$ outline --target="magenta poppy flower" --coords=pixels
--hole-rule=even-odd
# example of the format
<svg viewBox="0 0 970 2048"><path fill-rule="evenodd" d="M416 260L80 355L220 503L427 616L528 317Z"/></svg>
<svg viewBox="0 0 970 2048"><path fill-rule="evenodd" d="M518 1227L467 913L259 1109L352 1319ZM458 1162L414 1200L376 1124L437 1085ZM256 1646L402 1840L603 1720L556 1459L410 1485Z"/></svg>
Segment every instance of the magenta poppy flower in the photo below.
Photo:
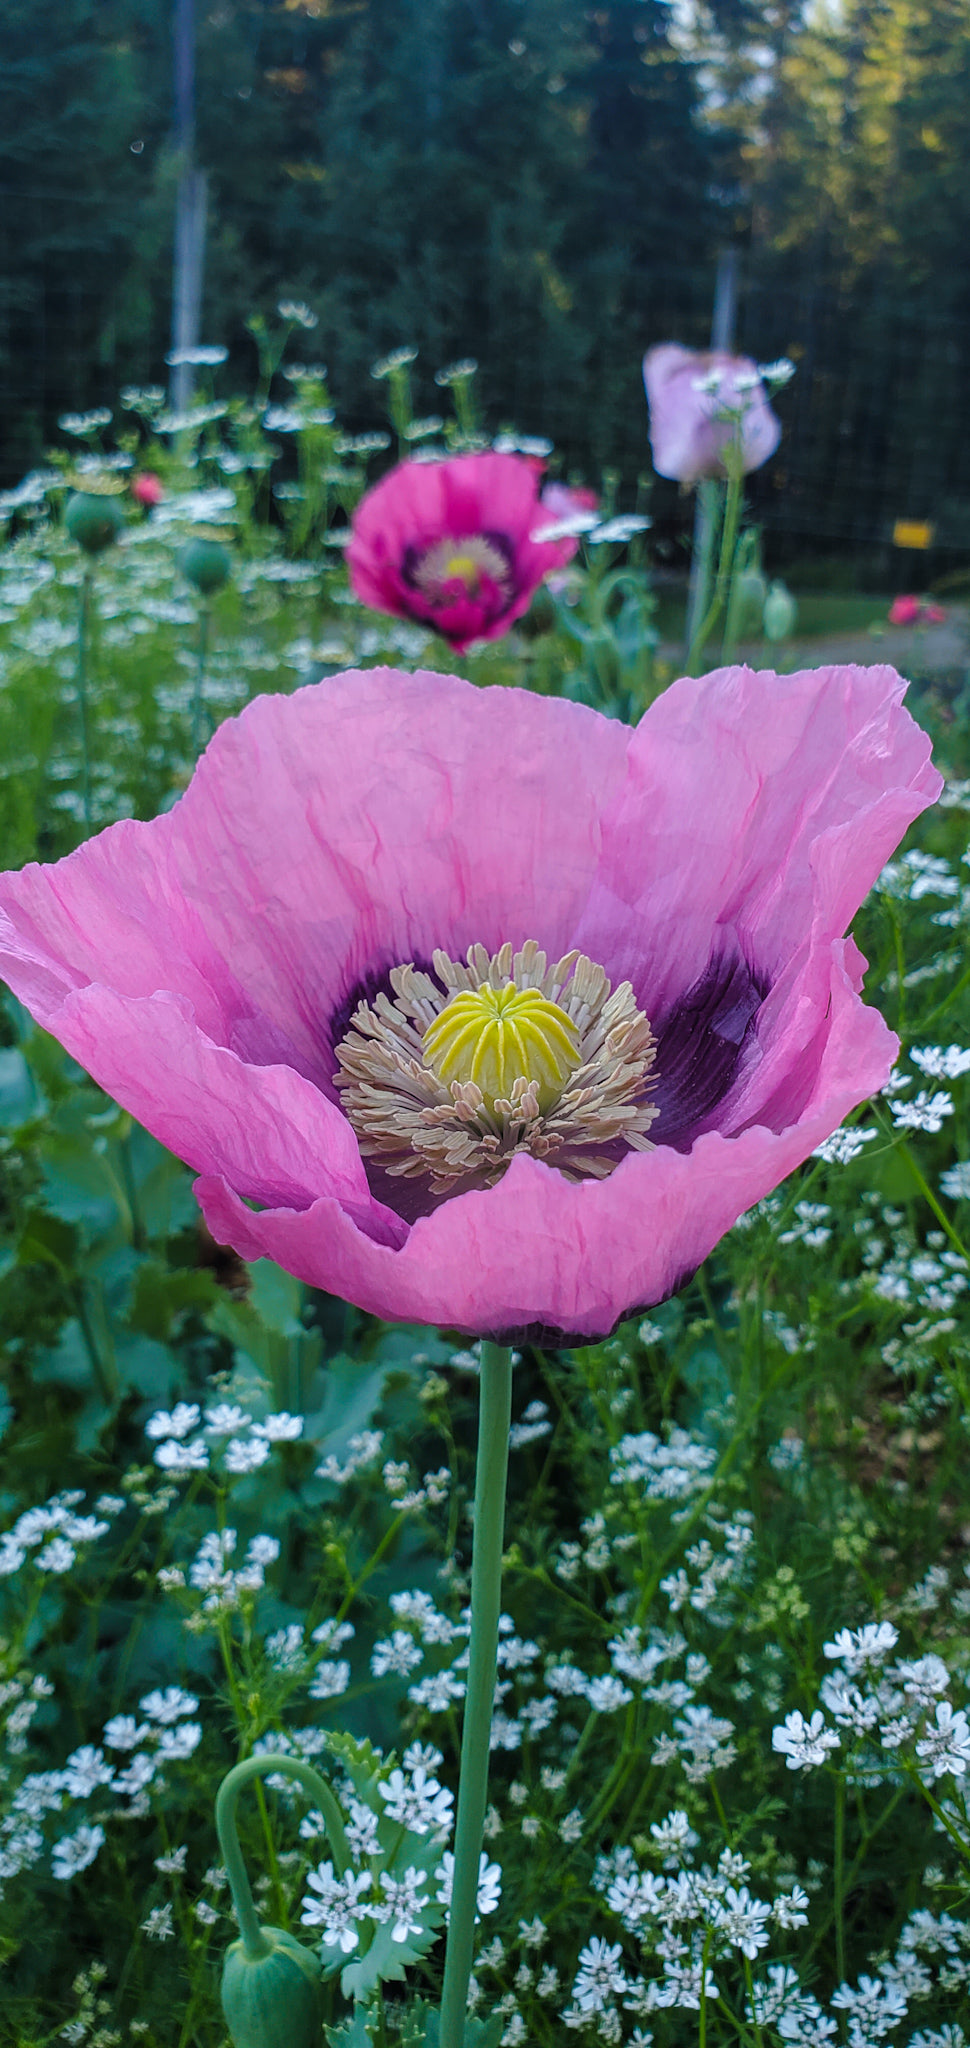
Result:
<svg viewBox="0 0 970 2048"><path fill-rule="evenodd" d="M499 638L527 609L543 577L572 559L576 540L534 541L532 531L549 521L538 500L539 476L534 465L520 456L487 451L430 463L402 462L365 495L354 513L347 560L352 589L362 602L375 609L419 621L437 631L460 653L474 640Z"/></svg>
<svg viewBox="0 0 970 2048"><path fill-rule="evenodd" d="M940 790L927 739L900 704L904 686L891 669L848 667L783 677L734 668L671 686L633 730L577 704L430 674L346 673L286 697L262 696L220 727L175 809L149 823L119 821L58 864L0 876L0 969L19 998L105 1088L198 1172L197 1196L214 1237L380 1315L486 1333L560 1332L588 1340L679 1287L737 1218L801 1162L889 1073L898 1041L859 993L864 964L845 927L909 822Z"/></svg>
<svg viewBox="0 0 970 2048"><path fill-rule="evenodd" d="M131 480L130 487L132 497L149 511L163 501L165 494L164 487L156 473L149 471L135 473Z"/></svg>
<svg viewBox="0 0 970 2048"><path fill-rule="evenodd" d="M643 374L650 415L649 431L654 464L657 474L689 484L726 475L725 452L738 444L745 473L760 466L776 451L782 428L770 406L755 362L719 351L694 351L672 342L652 348L643 358Z"/></svg>

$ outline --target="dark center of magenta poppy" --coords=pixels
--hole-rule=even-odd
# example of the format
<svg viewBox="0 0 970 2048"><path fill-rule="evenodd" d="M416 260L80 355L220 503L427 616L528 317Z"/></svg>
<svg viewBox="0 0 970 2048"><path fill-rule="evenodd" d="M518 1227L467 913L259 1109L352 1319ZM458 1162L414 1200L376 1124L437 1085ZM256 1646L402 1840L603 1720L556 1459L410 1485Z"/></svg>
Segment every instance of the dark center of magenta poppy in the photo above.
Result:
<svg viewBox="0 0 970 2048"><path fill-rule="evenodd" d="M488 532L444 537L423 548L410 547L405 551L401 568L403 581L425 601L432 612L470 601L481 606L491 616L499 616L515 595L514 551L508 538L500 532Z"/></svg>

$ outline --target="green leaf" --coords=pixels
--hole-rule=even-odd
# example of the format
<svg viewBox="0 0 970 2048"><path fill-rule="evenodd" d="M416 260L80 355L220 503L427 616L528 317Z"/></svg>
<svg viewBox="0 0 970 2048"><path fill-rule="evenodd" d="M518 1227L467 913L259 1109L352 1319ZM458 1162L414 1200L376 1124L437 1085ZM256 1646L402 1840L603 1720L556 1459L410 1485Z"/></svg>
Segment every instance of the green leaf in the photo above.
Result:
<svg viewBox="0 0 970 2048"><path fill-rule="evenodd" d="M32 1377L37 1385L53 1383L86 1390L92 1382L92 1363L89 1349L79 1321L72 1317L63 1327L54 1346L39 1352L34 1361Z"/></svg>
<svg viewBox="0 0 970 2048"><path fill-rule="evenodd" d="M44 1263L52 1265L63 1275L69 1275L73 1268L77 1249L76 1233L72 1226L43 1210L33 1210L28 1212L18 1246L18 1263L25 1265Z"/></svg>
<svg viewBox="0 0 970 2048"><path fill-rule="evenodd" d="M42 1168L47 1200L52 1211L59 1217L77 1224L88 1239L118 1232L129 1236L128 1218L122 1214L119 1202L120 1191L104 1155L94 1150L90 1134L74 1135L56 1131L51 1133L42 1153Z"/></svg>
<svg viewBox="0 0 970 2048"><path fill-rule="evenodd" d="M499 2013L485 2020L470 2016L466 2018L463 2033L463 2048L497 2048L504 2030L504 2019ZM428 2008L424 2030L419 2039L429 2048L438 2048L440 2037L440 2011L436 2008Z"/></svg>
<svg viewBox="0 0 970 2048"><path fill-rule="evenodd" d="M0 1126L17 1127L39 1112L43 1104L26 1058L19 1048L0 1049Z"/></svg>
<svg viewBox="0 0 970 2048"><path fill-rule="evenodd" d="M422 1958L434 1943L444 1919L444 1908L431 1901L425 1909L425 1922L417 1934L410 1934L404 1942L392 1939L392 1922L378 1923L370 1946L364 1954L354 1956L341 1970L341 1988L344 1996L367 2000L384 1983L404 1980L408 1966Z"/></svg>
<svg viewBox="0 0 970 2048"><path fill-rule="evenodd" d="M337 2026L324 2026L328 2048L367 2048L373 2037L370 2026L379 2026L379 2018L376 2010L369 2022L367 2010L363 2004L357 2004L350 2019Z"/></svg>

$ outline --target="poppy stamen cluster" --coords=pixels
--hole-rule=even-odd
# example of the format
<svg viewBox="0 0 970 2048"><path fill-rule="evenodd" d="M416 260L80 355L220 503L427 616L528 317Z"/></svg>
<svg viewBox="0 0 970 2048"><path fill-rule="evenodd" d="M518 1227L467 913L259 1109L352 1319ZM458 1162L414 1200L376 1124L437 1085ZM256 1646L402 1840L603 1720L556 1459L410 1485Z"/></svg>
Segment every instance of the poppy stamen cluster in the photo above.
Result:
<svg viewBox="0 0 970 2048"><path fill-rule="evenodd" d="M446 606L465 596L482 604L486 611L498 615L506 611L515 584L510 545L501 534L483 534L464 535L460 540L446 539L423 550L413 550L405 558L402 572L405 580L433 607Z"/></svg>
<svg viewBox="0 0 970 2048"><path fill-rule="evenodd" d="M363 1156L378 1160L391 1177L430 1177L433 1196L496 1184L518 1152L532 1155L572 1180L608 1177L626 1148L653 1150L647 1133L659 1111L647 1098L655 1079L656 1041L627 981L613 989L604 969L574 949L551 966L535 939L514 953L508 942L491 956L481 944L469 948L464 965L435 950L432 976L409 963L390 970L388 992L358 1004L335 1054L339 1063L334 1079Z"/></svg>

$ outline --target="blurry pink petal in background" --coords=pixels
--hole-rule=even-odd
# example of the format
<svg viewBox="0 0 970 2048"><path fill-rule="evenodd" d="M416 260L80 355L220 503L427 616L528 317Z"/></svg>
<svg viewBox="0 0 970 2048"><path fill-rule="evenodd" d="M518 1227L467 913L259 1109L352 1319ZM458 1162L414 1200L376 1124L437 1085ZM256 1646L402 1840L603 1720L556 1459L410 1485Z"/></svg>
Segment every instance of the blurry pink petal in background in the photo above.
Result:
<svg viewBox="0 0 970 2048"><path fill-rule="evenodd" d="M366 494L354 513L347 561L351 586L362 603L395 616L419 621L438 632L459 652L476 639L497 639L526 611L543 577L572 559L576 540L533 541L532 530L541 523L538 495L540 477L534 464L519 455L490 452L425 463L403 461Z"/></svg>
<svg viewBox="0 0 970 2048"><path fill-rule="evenodd" d="M383 1317L434 1323L472 1333L595 1336L681 1286L725 1232L888 1078L898 1041L860 994L864 962L845 929L908 824L940 791L926 736L902 708L903 684L892 669L842 667L783 677L736 668L673 684L633 730L576 704L432 674L346 673L288 696L261 696L217 731L178 805L150 823L119 821L64 860L0 877L0 971L33 1014L135 1116L198 1172L197 1195L213 1236ZM414 1047L394 992L408 985L433 1016L471 963L518 947L512 973L461 999L481 1016L518 997L520 962L537 960L536 940L565 983L579 953L587 989L606 983L652 1035L647 1139L608 1142L588 1173L560 1171L535 1137L589 1095L558 1078L534 1117L517 1082L486 1105L462 1082L421 1120L439 1080ZM445 1194L429 1185L420 1157L375 1156L359 1136L334 1077L355 1018L365 1059L376 1046L394 1069L389 1114L458 1152L470 1129L476 1165ZM526 997L542 1031L564 1013L536 993L541 961ZM567 1017L559 1041L563 1070L580 1035ZM490 1132L520 1131L506 1157ZM617 1040L603 1028L601 1059Z"/></svg>
<svg viewBox="0 0 970 2048"><path fill-rule="evenodd" d="M164 487L156 473L149 471L135 473L129 486L134 499L148 510L156 506L163 500L165 494Z"/></svg>
<svg viewBox="0 0 970 2048"><path fill-rule="evenodd" d="M922 612L922 606L919 598L910 594L901 594L894 599L888 614L890 624L901 626L914 624L919 620Z"/></svg>
<svg viewBox="0 0 970 2048"><path fill-rule="evenodd" d="M725 451L739 440L744 472L760 467L776 451L782 427L769 404L757 367L752 360L718 351L694 351L671 342L652 348L643 358L643 375L650 416L649 432L655 470L661 475L690 485L704 478L718 478L726 475Z"/></svg>

